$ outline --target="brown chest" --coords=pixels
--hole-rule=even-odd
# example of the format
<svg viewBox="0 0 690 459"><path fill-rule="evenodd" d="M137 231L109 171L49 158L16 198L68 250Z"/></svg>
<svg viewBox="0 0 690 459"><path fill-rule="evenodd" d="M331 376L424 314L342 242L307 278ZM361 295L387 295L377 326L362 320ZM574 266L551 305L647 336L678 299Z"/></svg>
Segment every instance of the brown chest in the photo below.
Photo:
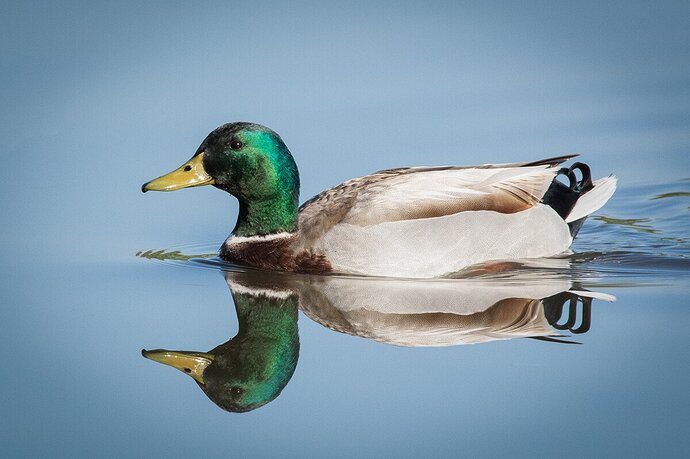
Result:
<svg viewBox="0 0 690 459"><path fill-rule="evenodd" d="M294 250L294 238L286 237L287 238L268 239L264 240L259 238L247 241L235 242L231 239L222 245L220 253L221 258L229 262L247 266L276 271L285 271L303 273L323 273L332 271L331 263L322 255L312 253L306 250Z"/></svg>

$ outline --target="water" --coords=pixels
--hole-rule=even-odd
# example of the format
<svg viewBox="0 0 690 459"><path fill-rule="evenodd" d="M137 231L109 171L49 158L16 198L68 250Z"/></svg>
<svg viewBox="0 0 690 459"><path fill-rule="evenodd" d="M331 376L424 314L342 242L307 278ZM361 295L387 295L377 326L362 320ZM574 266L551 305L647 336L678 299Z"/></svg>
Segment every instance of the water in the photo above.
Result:
<svg viewBox="0 0 690 459"><path fill-rule="evenodd" d="M272 455L281 448L293 455L333 452L348 456L366 447L366 455L453 455L458 448L472 455L594 454L608 448L621 455L650 452L662 446L668 454L682 456L687 447L689 363L684 333L688 323L687 299L690 274L687 196L675 195L660 199L654 197L688 189L686 180L667 184L622 189L606 211L587 222L569 254L549 259L478 267L446 280L407 280L261 273L226 264L212 254L220 241L138 252L138 256L119 266L80 267L74 272L35 272L43 301L23 313L32 319L27 329L11 327L17 343L39 330L50 335L50 346L23 346L6 381L15 389L5 402L14 412L13 427L33 432L34 443L15 443L17 451L41 453L54 446L55 438L89 438L60 448L79 454L95 453L172 455L199 454ZM206 352L219 346L212 354L233 364L216 372L215 383L233 381L232 387L242 387L251 403L209 388L207 397L190 377L141 357L140 348ZM54 308L50 299L70 297L74 302ZM256 409L242 414L224 412L218 406L232 410ZM26 381L27 367L39 378ZM51 390L40 390L47 379Z"/></svg>
<svg viewBox="0 0 690 459"><path fill-rule="evenodd" d="M269 2L194 5L26 2L3 6L0 16L0 114L2 235L0 442L3 457L118 457L305 457L688 456L690 361L686 336L690 323L690 93L689 4L683 1L659 4L602 2L505 4L375 2L346 6ZM580 151L596 177L615 172L621 186L611 201L586 222L570 252L552 259L480 266L447 279L420 281L333 276L266 275L223 263L214 254L236 220L236 203L211 187L142 196L140 184L188 160L204 136L218 124L236 120L256 121L276 129L293 152L301 171L302 200L349 178L389 167L523 161ZM209 352L215 354L245 361L219 377L236 381L248 403L204 393L190 376L141 356L143 348Z"/></svg>

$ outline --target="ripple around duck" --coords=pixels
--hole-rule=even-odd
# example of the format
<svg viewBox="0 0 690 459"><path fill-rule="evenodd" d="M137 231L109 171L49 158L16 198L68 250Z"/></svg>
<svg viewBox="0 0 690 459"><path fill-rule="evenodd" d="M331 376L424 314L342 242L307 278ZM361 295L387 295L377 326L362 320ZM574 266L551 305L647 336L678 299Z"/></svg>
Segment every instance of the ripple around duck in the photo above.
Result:
<svg viewBox="0 0 690 459"><path fill-rule="evenodd" d="M690 276L690 195L687 181L679 181L661 185L646 185L619 190L612 201L601 211L588 220L572 246L572 253L551 258L536 260L512 260L508 262L493 262L471 267L448 277L455 279L493 279L505 282L533 281L537 278L561 278L566 277L579 281L601 283L608 279L620 285L633 286L671 282L687 283ZM243 272L251 269L226 262L217 256L221 241L208 241L161 249L140 250L135 256L163 263L178 265L195 269L207 269L220 271Z"/></svg>

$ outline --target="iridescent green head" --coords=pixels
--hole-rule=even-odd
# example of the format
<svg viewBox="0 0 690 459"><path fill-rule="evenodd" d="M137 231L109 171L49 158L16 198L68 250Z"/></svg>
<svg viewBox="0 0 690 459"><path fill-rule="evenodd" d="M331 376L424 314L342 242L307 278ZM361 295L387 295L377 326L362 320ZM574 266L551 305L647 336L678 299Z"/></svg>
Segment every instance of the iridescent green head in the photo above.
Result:
<svg viewBox="0 0 690 459"><path fill-rule="evenodd" d="M211 132L201 144L192 158L177 169L142 186L142 191L172 191L183 188L211 184L235 196L240 201L240 214L233 234L240 236L262 235L280 232L296 231L299 195L299 176L297 167L291 154L281 138L269 128L254 123L238 122L223 125Z"/></svg>

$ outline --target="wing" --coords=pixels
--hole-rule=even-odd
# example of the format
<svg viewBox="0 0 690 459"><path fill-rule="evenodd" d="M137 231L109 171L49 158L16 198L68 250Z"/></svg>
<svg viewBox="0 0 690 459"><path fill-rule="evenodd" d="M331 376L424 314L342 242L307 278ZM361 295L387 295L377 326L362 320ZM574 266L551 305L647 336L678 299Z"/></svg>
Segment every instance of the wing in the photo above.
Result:
<svg viewBox="0 0 690 459"><path fill-rule="evenodd" d="M463 167L427 167L384 170L371 175L351 180L325 191L303 204L300 210L300 227L304 244L309 245L338 223L346 223L358 226L368 226L386 222L436 217L474 210L491 210L502 213L513 213L533 207L544 195L557 171L557 165L573 156L564 156L534 162Z"/></svg>
<svg viewBox="0 0 690 459"><path fill-rule="evenodd" d="M370 226L378 223L445 216L465 211L489 210L509 214L525 210L537 204L548 188L558 169L547 166L530 166L513 168L425 170L393 177L373 183L360 190L350 210L343 218L341 222L359 226Z"/></svg>

